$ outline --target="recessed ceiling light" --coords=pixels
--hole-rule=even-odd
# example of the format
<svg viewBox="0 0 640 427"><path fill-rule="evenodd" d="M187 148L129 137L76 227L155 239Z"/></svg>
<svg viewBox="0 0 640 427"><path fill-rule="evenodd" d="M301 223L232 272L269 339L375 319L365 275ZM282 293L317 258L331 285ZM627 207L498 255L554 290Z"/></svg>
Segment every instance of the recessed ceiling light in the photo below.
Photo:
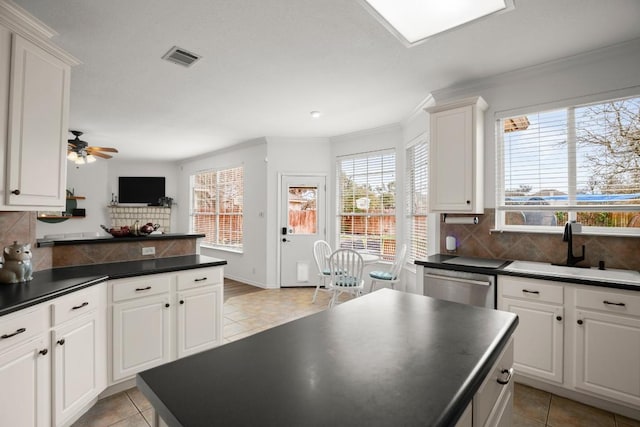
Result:
<svg viewBox="0 0 640 427"><path fill-rule="evenodd" d="M310 114L312 118L319 118L321 115L322 114L318 111L311 111Z"/></svg>
<svg viewBox="0 0 640 427"><path fill-rule="evenodd" d="M434 35L457 27L495 13L507 11L514 8L513 0L438 0L426 1L404 0L359 0L363 5L391 32L408 46L412 46L421 42Z"/></svg>

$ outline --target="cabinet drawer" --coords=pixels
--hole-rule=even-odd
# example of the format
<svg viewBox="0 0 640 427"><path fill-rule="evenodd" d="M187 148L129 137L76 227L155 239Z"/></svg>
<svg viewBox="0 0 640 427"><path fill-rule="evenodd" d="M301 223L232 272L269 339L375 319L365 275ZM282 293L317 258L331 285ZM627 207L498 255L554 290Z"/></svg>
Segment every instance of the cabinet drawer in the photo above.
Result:
<svg viewBox="0 0 640 427"><path fill-rule="evenodd" d="M66 321L80 316L98 308L99 298L99 286L93 286L88 288L74 292L68 295L55 299L51 307L52 313L52 325L56 326Z"/></svg>
<svg viewBox="0 0 640 427"><path fill-rule="evenodd" d="M633 291L601 291L582 289L576 289L576 306L583 308L593 309L622 314L640 316L640 293Z"/></svg>
<svg viewBox="0 0 640 427"><path fill-rule="evenodd" d="M473 406L473 415L474 425L484 426L487 420L500 396L504 388L510 386L513 381L512 373L514 348L514 339L511 337L505 348L478 390L474 397Z"/></svg>
<svg viewBox="0 0 640 427"><path fill-rule="evenodd" d="M178 290L185 290L203 286L223 283L223 267L213 267L211 268L202 268L184 271L179 273L177 278L178 284Z"/></svg>
<svg viewBox="0 0 640 427"><path fill-rule="evenodd" d="M168 293L171 287L172 275L151 275L133 279L121 280L110 282L112 289L112 301L114 302L164 293Z"/></svg>
<svg viewBox="0 0 640 427"><path fill-rule="evenodd" d="M520 298L537 301L563 304L564 300L563 286L559 284L554 284L547 281L532 279L528 279L513 277L508 277L500 276L498 281L502 296L516 298Z"/></svg>
<svg viewBox="0 0 640 427"><path fill-rule="evenodd" d="M0 352L16 344L24 342L31 338L43 333L47 327L46 309L43 305L37 308L26 309L10 315L0 317Z"/></svg>

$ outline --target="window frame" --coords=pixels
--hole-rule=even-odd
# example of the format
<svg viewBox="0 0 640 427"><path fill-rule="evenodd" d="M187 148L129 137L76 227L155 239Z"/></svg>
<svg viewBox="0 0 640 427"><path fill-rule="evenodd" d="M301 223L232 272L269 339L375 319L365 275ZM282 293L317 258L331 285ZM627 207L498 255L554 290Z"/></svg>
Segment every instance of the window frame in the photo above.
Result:
<svg viewBox="0 0 640 427"><path fill-rule="evenodd" d="M510 208L504 203L505 197L505 166L503 120L509 118L561 110L574 111L579 108L632 98L640 98L640 86L636 86L619 90L553 102L495 112L495 153L496 165L495 183L496 187L495 196L495 231L505 232L544 233L557 233L562 231L564 224L553 226L527 225L505 225L505 216L507 212L540 211L567 212L569 221L575 221L578 212L612 212L616 211L635 212L640 212L640 204L634 205L623 205L616 207L612 205L596 206L588 209L586 205L578 205L574 203L556 206L533 205L529 207L520 205L516 208ZM640 237L640 228L632 227L607 227L587 226L583 225L582 234L608 236ZM575 160L575 152L577 145L577 138L575 138L575 128L571 128L572 114L567 114L567 139L568 161ZM576 182L577 173L575 162L570 162L567 168L570 189L568 196L570 200L576 196L578 186Z"/></svg>
<svg viewBox="0 0 640 427"><path fill-rule="evenodd" d="M195 233L201 233L207 235L207 233L195 229L194 222L196 217L200 215L207 216L213 216L215 222L214 229L216 233L214 242L208 241L208 236L201 241L200 246L203 247L237 253L243 253L244 249L244 197L245 175L244 164L226 167L214 168L198 171L190 175L190 180L189 184L190 190L189 217L190 218L189 227L190 232ZM242 187L240 191L241 203L240 201L241 212L221 212L221 203L216 202L223 199L220 194L221 190L227 182L220 180L221 175L235 169L240 169ZM195 212L196 193L195 182L197 176L207 174L215 174L216 178L213 187L216 193L215 200L215 211L207 212ZM228 231L234 232L240 235L240 244L230 244L220 243L221 236L220 217L223 215L239 217L240 228L229 227Z"/></svg>
<svg viewBox="0 0 640 427"><path fill-rule="evenodd" d="M429 252L429 151L429 142L425 135L414 140L407 145L405 149L405 197L406 207L405 211L406 231L406 241L408 245L408 250L407 263L411 264L418 259L426 259ZM425 213L417 213L415 196L417 189L415 185L415 172L416 166L423 167L423 171L425 182L419 188L425 192ZM424 235L421 239L415 236L414 222L417 217L424 217ZM416 160L415 151L417 147L424 147L426 151L424 158L420 157L420 161Z"/></svg>
<svg viewBox="0 0 640 427"><path fill-rule="evenodd" d="M398 208L397 204L398 198L398 189L396 184L393 194L394 198L394 206L393 213L379 212L381 213L372 213L342 212L343 205L343 198L341 174L343 162L351 160L364 160L374 157L393 156L393 180L389 182L398 183L398 157L395 149L391 149L384 149L341 156L336 157L336 192L335 196L336 202L336 248L346 247L379 255L382 261L393 261L399 240L397 217ZM351 246L344 246L340 235L347 234L342 232L343 217L388 217L393 218L394 225L393 230L393 239L383 239L383 233L380 234L380 246L378 250L372 250L368 247L362 248L353 248L353 241ZM393 254L384 254L384 240L394 240L394 250ZM371 236L375 236L375 234L363 234L364 237ZM367 174L367 182L369 182L369 174Z"/></svg>

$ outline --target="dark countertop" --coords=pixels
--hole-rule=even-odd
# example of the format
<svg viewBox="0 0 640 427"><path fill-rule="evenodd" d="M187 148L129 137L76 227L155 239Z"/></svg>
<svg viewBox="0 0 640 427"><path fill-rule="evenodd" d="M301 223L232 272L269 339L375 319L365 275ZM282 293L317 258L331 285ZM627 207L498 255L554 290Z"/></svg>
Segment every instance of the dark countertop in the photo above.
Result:
<svg viewBox="0 0 640 427"><path fill-rule="evenodd" d="M622 283L600 281L584 279L576 277L564 277L551 274L547 275L542 274L526 273L504 270L504 267L508 266L514 260L504 260L503 265L498 268L487 268L467 266L443 263L443 261L456 257L456 255L440 254L436 254L422 260L417 260L413 263L424 267L451 270L494 275L498 276L503 275L531 278L545 280L601 287L640 291L640 286Z"/></svg>
<svg viewBox="0 0 640 427"><path fill-rule="evenodd" d="M495 362L518 323L517 316L511 313L475 307L387 289L383 289L324 311L222 346L139 373L136 380L137 385L167 425L192 427L216 425L245 426L348 426L355 425L378 426L452 426L461 415Z"/></svg>
<svg viewBox="0 0 640 427"><path fill-rule="evenodd" d="M205 234L165 233L167 234L151 234L144 236L136 236L118 237L108 236L74 239L53 240L37 239L37 247L63 246L66 245L91 244L118 243L145 241L164 240L187 239L195 239L205 237Z"/></svg>
<svg viewBox="0 0 640 427"><path fill-rule="evenodd" d="M167 272L222 265L228 264L225 260L199 255L191 255L144 260L59 268L34 272L32 280L26 283L14 284L0 284L0 316L43 302L110 279L115 279Z"/></svg>

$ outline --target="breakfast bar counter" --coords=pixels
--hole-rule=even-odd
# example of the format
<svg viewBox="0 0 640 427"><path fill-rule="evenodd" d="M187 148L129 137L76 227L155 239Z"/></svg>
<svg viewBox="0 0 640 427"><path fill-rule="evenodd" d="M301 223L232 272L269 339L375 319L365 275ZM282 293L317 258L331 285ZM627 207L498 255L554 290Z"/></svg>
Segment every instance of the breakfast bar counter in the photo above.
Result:
<svg viewBox="0 0 640 427"><path fill-rule="evenodd" d="M139 373L136 380L138 387L151 402L159 418L170 426L251 425L297 426L302 425L390 425L453 426L463 414L515 330L518 320L515 314L458 304L387 289L383 289L325 311L267 330L244 339Z"/></svg>

